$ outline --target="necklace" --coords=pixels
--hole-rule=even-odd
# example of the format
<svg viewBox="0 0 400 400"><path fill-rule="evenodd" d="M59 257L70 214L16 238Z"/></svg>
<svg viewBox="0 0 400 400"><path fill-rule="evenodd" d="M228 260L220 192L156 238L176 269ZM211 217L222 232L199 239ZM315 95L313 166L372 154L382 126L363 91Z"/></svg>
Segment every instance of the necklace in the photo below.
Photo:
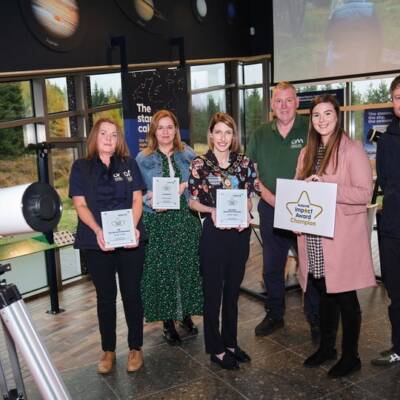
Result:
<svg viewBox="0 0 400 400"><path fill-rule="evenodd" d="M232 182L229 176L230 175L234 175L234 174L241 162L243 158L243 154L238 154L236 159L228 168L224 169L224 172L222 171L220 166L213 163L213 161L204 156L200 156L200 157L205 163L213 172L214 174L219 175L221 176L222 184L224 189L231 189L232 187Z"/></svg>

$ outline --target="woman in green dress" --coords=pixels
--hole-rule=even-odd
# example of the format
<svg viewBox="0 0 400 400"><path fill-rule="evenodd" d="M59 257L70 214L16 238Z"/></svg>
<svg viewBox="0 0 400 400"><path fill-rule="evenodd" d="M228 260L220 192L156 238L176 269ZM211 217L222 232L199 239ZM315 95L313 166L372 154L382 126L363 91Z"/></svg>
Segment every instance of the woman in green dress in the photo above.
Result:
<svg viewBox="0 0 400 400"><path fill-rule="evenodd" d="M143 220L149 239L146 249L144 271L142 281L142 296L144 307L144 314L147 322L163 320L164 326L163 335L168 343L175 344L181 341L180 337L175 327L175 321L180 321L181 326L190 334L195 335L198 331L190 316L202 314L202 292L199 265L198 249L201 227L199 217L188 208L188 188L189 166L195 154L191 148L181 142L177 118L173 113L167 110L160 110L152 117L147 138L148 144L146 148L138 154L136 160L144 179L147 190L144 196L144 211ZM153 177L179 177L180 209L176 210L153 209Z"/></svg>

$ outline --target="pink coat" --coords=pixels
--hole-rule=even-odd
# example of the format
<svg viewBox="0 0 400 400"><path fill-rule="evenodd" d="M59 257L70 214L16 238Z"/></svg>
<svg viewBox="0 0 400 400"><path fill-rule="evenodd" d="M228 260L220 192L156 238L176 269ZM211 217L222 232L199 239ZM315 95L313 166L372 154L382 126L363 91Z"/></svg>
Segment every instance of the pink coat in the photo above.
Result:
<svg viewBox="0 0 400 400"><path fill-rule="evenodd" d="M334 238L322 237L326 286L328 293L336 293L360 289L376 285L372 260L367 215L367 205L370 201L372 196L372 174L369 162L361 143L350 139L345 134L340 143L338 156L339 162L335 173L333 161L327 166L326 173L322 177L322 182L337 183L337 197ZM303 290L306 291L308 270L306 240L305 235L298 235L298 244L299 268L298 274L299 282ZM297 177L302 167L305 149L302 149L298 159L296 174Z"/></svg>

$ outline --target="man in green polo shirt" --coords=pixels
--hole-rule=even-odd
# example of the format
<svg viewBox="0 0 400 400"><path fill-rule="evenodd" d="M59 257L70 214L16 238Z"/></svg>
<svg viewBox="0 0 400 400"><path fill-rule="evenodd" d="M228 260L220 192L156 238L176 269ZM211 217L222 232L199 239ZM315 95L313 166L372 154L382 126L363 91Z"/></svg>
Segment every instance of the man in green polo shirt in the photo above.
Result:
<svg viewBox="0 0 400 400"><path fill-rule="evenodd" d="M258 174L261 196L258 207L260 219L260 230L263 243L263 261L264 265L263 274L266 293L266 317L255 327L255 335L260 336L265 336L284 326L285 296L285 286L284 273L288 252L291 247L297 248L297 239L292 232L273 228L276 182L277 178L290 179L294 178L299 152L306 144L308 129L308 118L298 116L296 112L299 102L294 86L287 82L280 82L274 89L272 94L271 107L274 113L274 120L259 127L252 135L247 151L248 156L252 159L256 166ZM318 308L319 300L317 292L310 288L305 297L305 313L310 324L313 341L318 341L319 334L318 323Z"/></svg>

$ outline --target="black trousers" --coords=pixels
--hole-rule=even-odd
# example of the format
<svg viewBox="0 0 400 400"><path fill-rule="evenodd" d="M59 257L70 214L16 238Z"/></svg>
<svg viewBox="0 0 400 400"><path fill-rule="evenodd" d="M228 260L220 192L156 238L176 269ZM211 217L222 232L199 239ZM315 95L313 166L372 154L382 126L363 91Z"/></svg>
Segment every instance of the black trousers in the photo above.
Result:
<svg viewBox="0 0 400 400"><path fill-rule="evenodd" d="M266 301L265 308L277 319L283 319L285 308L285 280L284 275L286 262L289 249L293 247L297 250L297 238L293 233L285 230L277 229L273 227L274 215L274 208L262 200L259 200L258 208L260 219L260 228L263 244L263 270L264 284L266 291ZM305 294L304 305L304 311L309 322L313 322L317 320L318 316L319 298L317 290L310 283Z"/></svg>
<svg viewBox="0 0 400 400"><path fill-rule="evenodd" d="M316 279L309 274L308 283L312 280L313 286L317 289L320 296L320 301L319 312L320 320L321 340L320 347L327 349L335 348L336 338L339 320L341 316L343 333L342 340L342 357L348 358L358 357L358 341L360 332L361 320L361 311L356 291L351 291L339 293L327 293L325 280L324 278Z"/></svg>
<svg viewBox="0 0 400 400"><path fill-rule="evenodd" d="M115 351L116 345L116 305L117 289L116 274L118 274L118 279L125 315L126 322L128 327L128 344L130 349L139 348L143 345L143 310L141 296L141 279L143 270L144 256L144 246L133 249L119 249L109 252L104 252L100 250L85 250L84 254L88 269L95 287L97 296L97 310L102 347L103 351Z"/></svg>
<svg viewBox="0 0 400 400"><path fill-rule="evenodd" d="M400 354L400 239L384 236L380 236L380 246L381 266L382 278L389 297L391 302L388 308L388 311L392 329L392 340L394 351L398 354Z"/></svg>
<svg viewBox="0 0 400 400"><path fill-rule="evenodd" d="M218 354L224 352L226 347L237 347L237 341L238 301L240 285L244 276L246 262L249 254L250 228L240 232L236 230L221 230L215 227L210 217L205 219L200 244L200 254L201 272L203 281L204 301L203 317L204 321L204 336L206 352L212 354ZM221 324L221 330L219 320L221 308L222 303Z"/></svg>

